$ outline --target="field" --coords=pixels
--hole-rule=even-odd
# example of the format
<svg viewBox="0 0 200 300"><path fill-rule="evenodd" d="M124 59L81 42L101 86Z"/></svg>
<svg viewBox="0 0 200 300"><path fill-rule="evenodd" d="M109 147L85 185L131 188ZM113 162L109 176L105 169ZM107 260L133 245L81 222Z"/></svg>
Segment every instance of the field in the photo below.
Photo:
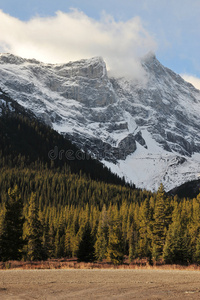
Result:
<svg viewBox="0 0 200 300"><path fill-rule="evenodd" d="M92 270L84 269L80 270L66 269L54 270L0 270L0 300L19 299L45 299L49 300L54 299L85 299L156 299L200 299L200 271L172 270L148 270L143 269L139 270L117 269L90 269Z"/></svg>

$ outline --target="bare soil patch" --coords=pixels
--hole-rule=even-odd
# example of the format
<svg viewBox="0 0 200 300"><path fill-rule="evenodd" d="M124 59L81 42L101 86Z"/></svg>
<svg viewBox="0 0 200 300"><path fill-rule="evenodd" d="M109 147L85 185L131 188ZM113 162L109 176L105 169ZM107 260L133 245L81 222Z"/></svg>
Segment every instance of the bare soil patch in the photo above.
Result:
<svg viewBox="0 0 200 300"><path fill-rule="evenodd" d="M115 270L111 269L95 269L91 270L85 269L81 270L63 269L57 270L0 270L0 300L19 299L49 299L47 300L56 299L107 299L166 299L200 299L200 271L171 270L127 270L119 269Z"/></svg>

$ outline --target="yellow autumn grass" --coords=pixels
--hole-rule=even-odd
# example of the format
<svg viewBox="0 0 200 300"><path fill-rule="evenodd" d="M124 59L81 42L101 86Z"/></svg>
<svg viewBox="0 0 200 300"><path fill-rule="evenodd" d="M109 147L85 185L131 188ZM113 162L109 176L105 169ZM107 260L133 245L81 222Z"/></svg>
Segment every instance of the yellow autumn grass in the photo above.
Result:
<svg viewBox="0 0 200 300"><path fill-rule="evenodd" d="M188 266L175 264L170 265L164 264L162 261L156 264L150 265L146 259L139 259L132 261L134 262L129 263L127 259L125 260L123 264L116 266L109 262L105 260L101 262L78 262L76 258L68 259L65 258L61 259L51 259L44 261L31 261L33 262L27 261L24 262L20 261L14 261L0 262L0 270L13 269L21 269L25 270L36 269L134 269L139 270L137 269L162 270L190 270L200 271L200 266L195 264L187 265Z"/></svg>

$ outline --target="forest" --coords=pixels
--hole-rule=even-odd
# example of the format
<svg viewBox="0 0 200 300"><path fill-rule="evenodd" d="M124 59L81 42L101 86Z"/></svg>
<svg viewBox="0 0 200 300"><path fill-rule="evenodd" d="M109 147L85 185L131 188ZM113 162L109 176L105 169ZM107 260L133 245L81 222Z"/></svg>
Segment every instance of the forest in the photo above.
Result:
<svg viewBox="0 0 200 300"><path fill-rule="evenodd" d="M57 197L56 186L64 188L63 181L65 177L55 178L44 178L38 181L33 177L32 182L22 195L17 185L12 189L8 189L8 199L1 204L0 247L1 260L44 260L48 258L77 257L79 261L99 261L106 259L114 264L121 264L125 256L129 257L130 262L135 258L148 258L149 263L161 260L167 263L187 264L200 262L200 236L199 232L200 200L200 194L197 198L180 200L175 197L169 197L165 194L162 184L156 194L152 194L146 191L134 191L114 185L109 185L102 183L88 182L87 178L76 176L68 180L69 192L64 200L58 202L48 198L48 191L54 191L53 197ZM42 192L40 197L33 191L34 178L36 190ZM56 180L61 180L61 186L55 184ZM49 182L52 188L47 188ZM23 187L23 179L21 182Z"/></svg>
<svg viewBox="0 0 200 300"><path fill-rule="evenodd" d="M77 257L79 261L99 261L106 260L116 265L123 263L124 258L128 257L130 262L136 258L147 258L150 264L158 261L181 264L200 263L200 195L191 199L167 195L161 183L157 193L136 189L134 185L126 184L124 180L113 174L94 159L69 161L65 160L49 160L48 153L55 145L62 149L73 149L77 151L75 146L51 129L39 122L29 115L5 112L0 118L0 166L1 170L0 179L0 261L17 260L30 261L66 257Z"/></svg>

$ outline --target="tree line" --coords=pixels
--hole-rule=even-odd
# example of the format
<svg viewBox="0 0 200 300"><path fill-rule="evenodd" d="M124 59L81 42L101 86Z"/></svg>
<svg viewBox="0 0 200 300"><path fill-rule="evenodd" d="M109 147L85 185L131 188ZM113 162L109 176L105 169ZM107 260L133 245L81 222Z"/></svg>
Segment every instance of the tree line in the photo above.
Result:
<svg viewBox="0 0 200 300"><path fill-rule="evenodd" d="M22 260L43 260L48 258L77 257L79 261L108 260L115 264L123 263L124 256L128 256L130 261L136 258L148 258L149 263L162 260L166 263L177 263L184 264L200 262L200 195L193 199L179 199L167 196L162 185L161 185L157 193L152 194L144 191L144 199L138 195L138 201L125 198L116 203L113 199L100 205L94 202L59 204L50 203L40 206L36 193L32 192L28 201L23 201L18 186L8 190L8 199L1 205L0 242L0 259L4 261L13 259Z"/></svg>

